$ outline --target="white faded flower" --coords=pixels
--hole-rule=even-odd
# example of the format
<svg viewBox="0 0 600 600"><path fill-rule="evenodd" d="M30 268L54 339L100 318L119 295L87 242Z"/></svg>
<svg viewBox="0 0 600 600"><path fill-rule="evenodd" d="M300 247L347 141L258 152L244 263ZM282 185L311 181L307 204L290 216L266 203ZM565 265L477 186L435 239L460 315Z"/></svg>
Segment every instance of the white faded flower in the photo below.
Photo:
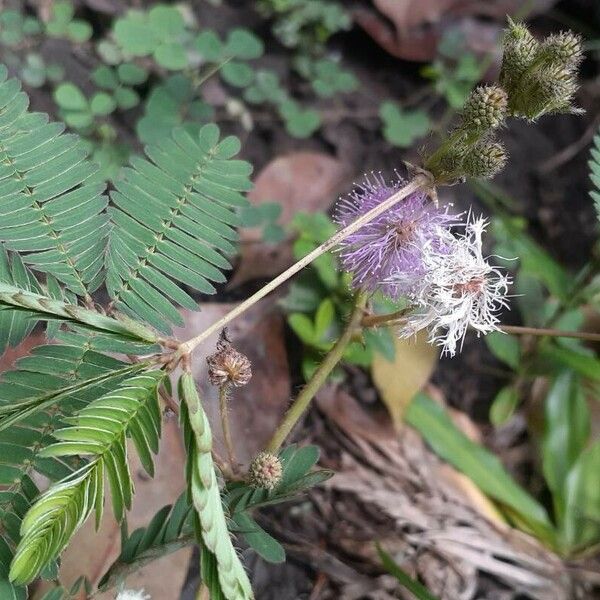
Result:
<svg viewBox="0 0 600 600"><path fill-rule="evenodd" d="M423 328L430 328L430 342L443 346L443 352L454 356L460 342L461 347L468 328L471 327L483 334L498 330L498 312L508 307L507 294L511 279L498 268L489 264L482 254L482 236L488 222L482 218L472 220L468 218L463 235L453 236L442 229L439 234L448 238L446 244L428 247L424 253L425 275L420 285L411 298L417 307L414 313L408 316L400 333L400 337L410 337Z"/></svg>
<svg viewBox="0 0 600 600"><path fill-rule="evenodd" d="M147 595L143 589L139 590L130 590L124 589L118 593L115 600L151 600L151 596Z"/></svg>

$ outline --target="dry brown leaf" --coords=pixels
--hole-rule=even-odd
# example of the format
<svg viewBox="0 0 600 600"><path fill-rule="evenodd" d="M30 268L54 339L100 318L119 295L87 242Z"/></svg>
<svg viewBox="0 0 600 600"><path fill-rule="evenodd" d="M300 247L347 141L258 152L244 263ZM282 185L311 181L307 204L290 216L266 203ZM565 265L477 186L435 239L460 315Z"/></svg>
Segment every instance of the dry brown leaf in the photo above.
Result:
<svg viewBox="0 0 600 600"><path fill-rule="evenodd" d="M383 401L389 411L395 425L399 427L402 422L405 410L416 393L421 390L428 381L435 367L438 357L438 352L436 348L427 342L427 337L425 333L419 332L415 339L405 340L395 338L395 361L389 361L379 353L375 354L371 368L373 379Z"/></svg>
<svg viewBox="0 0 600 600"><path fill-rule="evenodd" d="M483 2L479 0L373 0L373 4L377 11L360 8L354 12L354 18L376 42L392 55L403 59L423 62L432 60L436 56L438 44L446 30L451 27L460 29L468 48L477 53L484 53L493 51L507 14L514 15L524 6L523 0L499 0ZM537 0L528 6L529 15L544 11L554 4L556 0Z"/></svg>
<svg viewBox="0 0 600 600"><path fill-rule="evenodd" d="M297 152L274 159L257 175L254 188L247 197L254 206L266 202L279 202L283 209L278 223L284 226L290 223L296 213L326 211L335 200L349 175L348 167L339 161L325 154L312 152ZM259 228L246 228L241 231L241 257L235 272L227 287L235 287L247 281L276 275L293 263L293 257L290 238L279 244L262 243Z"/></svg>

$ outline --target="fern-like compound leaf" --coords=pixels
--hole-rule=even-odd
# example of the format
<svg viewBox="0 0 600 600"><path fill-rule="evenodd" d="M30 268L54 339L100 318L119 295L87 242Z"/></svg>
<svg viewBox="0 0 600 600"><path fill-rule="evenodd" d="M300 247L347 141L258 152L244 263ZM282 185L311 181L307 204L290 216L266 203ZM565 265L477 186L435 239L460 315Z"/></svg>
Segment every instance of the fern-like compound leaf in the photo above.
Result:
<svg viewBox="0 0 600 600"><path fill-rule="evenodd" d="M0 65L0 239L9 250L21 252L24 262L35 270L50 274L80 296L88 297L103 281L103 258L109 229L103 185L94 180L98 168L87 159L87 155L79 136L63 133L64 125L49 122L46 114L27 112L29 100L16 79L7 79L7 69Z"/></svg>
<svg viewBox="0 0 600 600"><path fill-rule="evenodd" d="M64 478L81 465L80 460L42 457L41 451L54 441L53 433L64 425L64 418L110 390L122 380L122 377L105 381L84 391L63 395L62 399L22 419L12 427L0 432L0 571L6 578L15 547L19 544L21 520L39 494L34 478L36 473L54 482ZM94 378L119 371L126 363L82 347L47 345L35 348L30 355L19 360L15 370L6 372L0 381L0 407L11 406L33 396L54 391L58 395L63 390L71 388L76 384ZM0 580L0 593L3 584Z"/></svg>
<svg viewBox="0 0 600 600"><path fill-rule="evenodd" d="M36 323L34 319L29 318L27 314L5 306L0 311L0 356L4 353L8 347L15 347L23 341L31 332ZM15 286L23 290L37 292L41 290L35 278L23 263L20 256L16 253L10 257L3 244L0 244L0 282Z"/></svg>
<svg viewBox="0 0 600 600"><path fill-rule="evenodd" d="M598 220L600 221L600 129L599 132L594 138L594 144L591 151L591 158L588 163L590 170L590 177L594 186L594 190L591 191L590 194L593 200Z"/></svg>
<svg viewBox="0 0 600 600"><path fill-rule="evenodd" d="M42 450L41 455L47 458L87 456L89 460L83 466L48 489L26 513L21 524L21 537L10 568L9 579L17 584L27 584L35 578L49 562L56 559L91 512L95 512L98 526L103 511L105 474L109 482L114 514L119 521L123 518L125 510L131 507L133 485L127 459L126 438L131 437L145 469L153 475L152 453L157 453L160 434L161 417L157 389L164 377L163 371L150 371L126 380L116 389L95 400L65 420L68 426L55 431L54 436L58 441Z"/></svg>
<svg viewBox="0 0 600 600"><path fill-rule="evenodd" d="M248 577L232 543L224 511L216 473L212 458L212 436L209 422L204 411L191 373L184 373L179 380L179 392L181 400L181 413L188 456L187 473L189 495L195 509L198 540L202 548L202 556L201 563L203 580L211 592L211 598L223 598L227 600L249 600L254 597Z"/></svg>
<svg viewBox="0 0 600 600"><path fill-rule="evenodd" d="M183 324L175 305L196 309L196 303L181 286L188 286L203 293L215 293L214 282L225 282L222 271L231 267L226 257L235 251L236 227L240 222L236 210L248 204L242 192L249 190L251 167L247 162L233 159L241 147L236 137L227 137L219 142L219 128L214 125L204 125L197 136L190 135L183 129L176 129L171 139L146 149L148 160L133 158L130 168L125 169L111 197L115 207L110 211L113 224L107 258L107 287L115 306L161 330L169 331L168 323Z"/></svg>

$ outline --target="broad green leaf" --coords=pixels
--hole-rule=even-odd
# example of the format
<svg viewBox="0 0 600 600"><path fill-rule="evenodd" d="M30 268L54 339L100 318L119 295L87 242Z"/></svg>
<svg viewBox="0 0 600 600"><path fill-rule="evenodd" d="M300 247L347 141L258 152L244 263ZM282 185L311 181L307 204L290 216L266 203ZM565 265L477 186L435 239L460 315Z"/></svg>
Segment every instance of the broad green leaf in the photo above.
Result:
<svg viewBox="0 0 600 600"><path fill-rule="evenodd" d="M231 61L223 65L220 70L220 74L224 81L235 87L246 87L251 84L254 78L254 70L246 63Z"/></svg>
<svg viewBox="0 0 600 600"><path fill-rule="evenodd" d="M280 543L263 529L256 522L251 516L244 512L239 512L234 515L233 519L239 530L239 532L247 542L249 546L255 550L264 560L270 563L281 563L285 562L285 552Z"/></svg>
<svg viewBox="0 0 600 600"><path fill-rule="evenodd" d="M384 135L388 142L396 146L405 148L411 146L414 141L423 136L428 132L431 125L430 120L426 112L419 110L404 110L395 103L390 101L382 103L379 113L384 125Z"/></svg>
<svg viewBox="0 0 600 600"><path fill-rule="evenodd" d="M551 540L553 535L552 527L545 508L518 485L506 471L497 457L465 436L455 425L441 406L424 394L418 394L405 413L405 421L418 430L435 452L470 478L481 490L499 503L512 514L516 515L526 528L543 539Z"/></svg>
<svg viewBox="0 0 600 600"><path fill-rule="evenodd" d="M90 101L90 106L92 113L96 115L100 115L104 116L109 114L115 110L116 106L116 102L112 96L104 92L98 92L93 95Z"/></svg>
<svg viewBox="0 0 600 600"><path fill-rule="evenodd" d="M600 542L600 487L598 483L598 474L600 470L600 442L597 442L579 456L567 478L565 494L565 519L562 533L564 550L571 554L582 552L589 548L597 546Z"/></svg>
<svg viewBox="0 0 600 600"><path fill-rule="evenodd" d="M559 346L553 343L550 343L543 346L540 350L538 358L542 367L548 368L548 366L558 368L566 366L572 369L581 375L595 381L600 381L600 360L588 354L570 348Z"/></svg>
<svg viewBox="0 0 600 600"><path fill-rule="evenodd" d="M54 92L54 98L59 107L66 110L79 111L85 111L88 107L88 102L80 89L74 83L67 82L59 85Z"/></svg>
<svg viewBox="0 0 600 600"><path fill-rule="evenodd" d="M187 57L184 49L179 43L173 42L159 44L154 53L154 57L158 64L167 69L172 70L180 70L185 68L188 63Z"/></svg>
<svg viewBox="0 0 600 600"><path fill-rule="evenodd" d="M494 426L500 426L507 422L513 415L519 401L519 395L515 387L511 385L502 388L496 395L490 408L490 413L489 417L491 422Z"/></svg>
<svg viewBox="0 0 600 600"><path fill-rule="evenodd" d="M556 518L559 524L565 520L565 504L566 480L570 471L587 444L590 433L590 415L579 377L571 371L563 371L554 381L546 397L545 404L545 422L542 449L543 473L553 496Z"/></svg>
<svg viewBox="0 0 600 600"><path fill-rule="evenodd" d="M485 343L494 356L511 367L512 369L517 370L519 366L521 358L521 350L519 342L516 337L500 332L492 332L484 337Z"/></svg>
<svg viewBox="0 0 600 600"><path fill-rule="evenodd" d="M224 53L245 60L249 60L259 58L264 53L264 45L261 39L249 30L242 28L238 28L230 31L227 38Z"/></svg>

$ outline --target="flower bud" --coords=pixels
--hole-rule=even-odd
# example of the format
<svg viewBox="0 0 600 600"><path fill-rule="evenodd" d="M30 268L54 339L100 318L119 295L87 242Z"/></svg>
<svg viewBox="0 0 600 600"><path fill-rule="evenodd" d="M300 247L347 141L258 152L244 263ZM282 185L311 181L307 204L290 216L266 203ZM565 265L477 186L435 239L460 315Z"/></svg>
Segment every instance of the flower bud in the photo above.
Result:
<svg viewBox="0 0 600 600"><path fill-rule="evenodd" d="M568 68L572 68L578 65L581 61L583 56L581 38L577 35L570 31L567 31L556 34L552 34L545 39L541 46L539 54L541 59L547 64L559 65Z"/></svg>
<svg viewBox="0 0 600 600"><path fill-rule="evenodd" d="M232 344L227 338L226 332L224 330L217 345L217 352L207 357L208 371L208 378L211 384L220 387L228 385L239 387L246 385L250 380L252 376L251 363L247 357L233 348Z"/></svg>
<svg viewBox="0 0 600 600"><path fill-rule="evenodd" d="M278 485L281 480L283 470L281 460L276 456L268 452L261 452L255 457L250 466L248 474L248 481L252 487L272 490Z"/></svg>
<svg viewBox="0 0 600 600"><path fill-rule="evenodd" d="M464 158L463 163L463 170L465 174L470 177L483 178L491 178L501 171L507 160L507 155L503 145L497 142L485 141L474 145Z"/></svg>
<svg viewBox="0 0 600 600"><path fill-rule="evenodd" d="M467 100L463 110L463 128L474 128L478 130L496 129L504 122L506 115L508 98L506 93L501 87L492 85L488 86L480 86L473 90Z"/></svg>

